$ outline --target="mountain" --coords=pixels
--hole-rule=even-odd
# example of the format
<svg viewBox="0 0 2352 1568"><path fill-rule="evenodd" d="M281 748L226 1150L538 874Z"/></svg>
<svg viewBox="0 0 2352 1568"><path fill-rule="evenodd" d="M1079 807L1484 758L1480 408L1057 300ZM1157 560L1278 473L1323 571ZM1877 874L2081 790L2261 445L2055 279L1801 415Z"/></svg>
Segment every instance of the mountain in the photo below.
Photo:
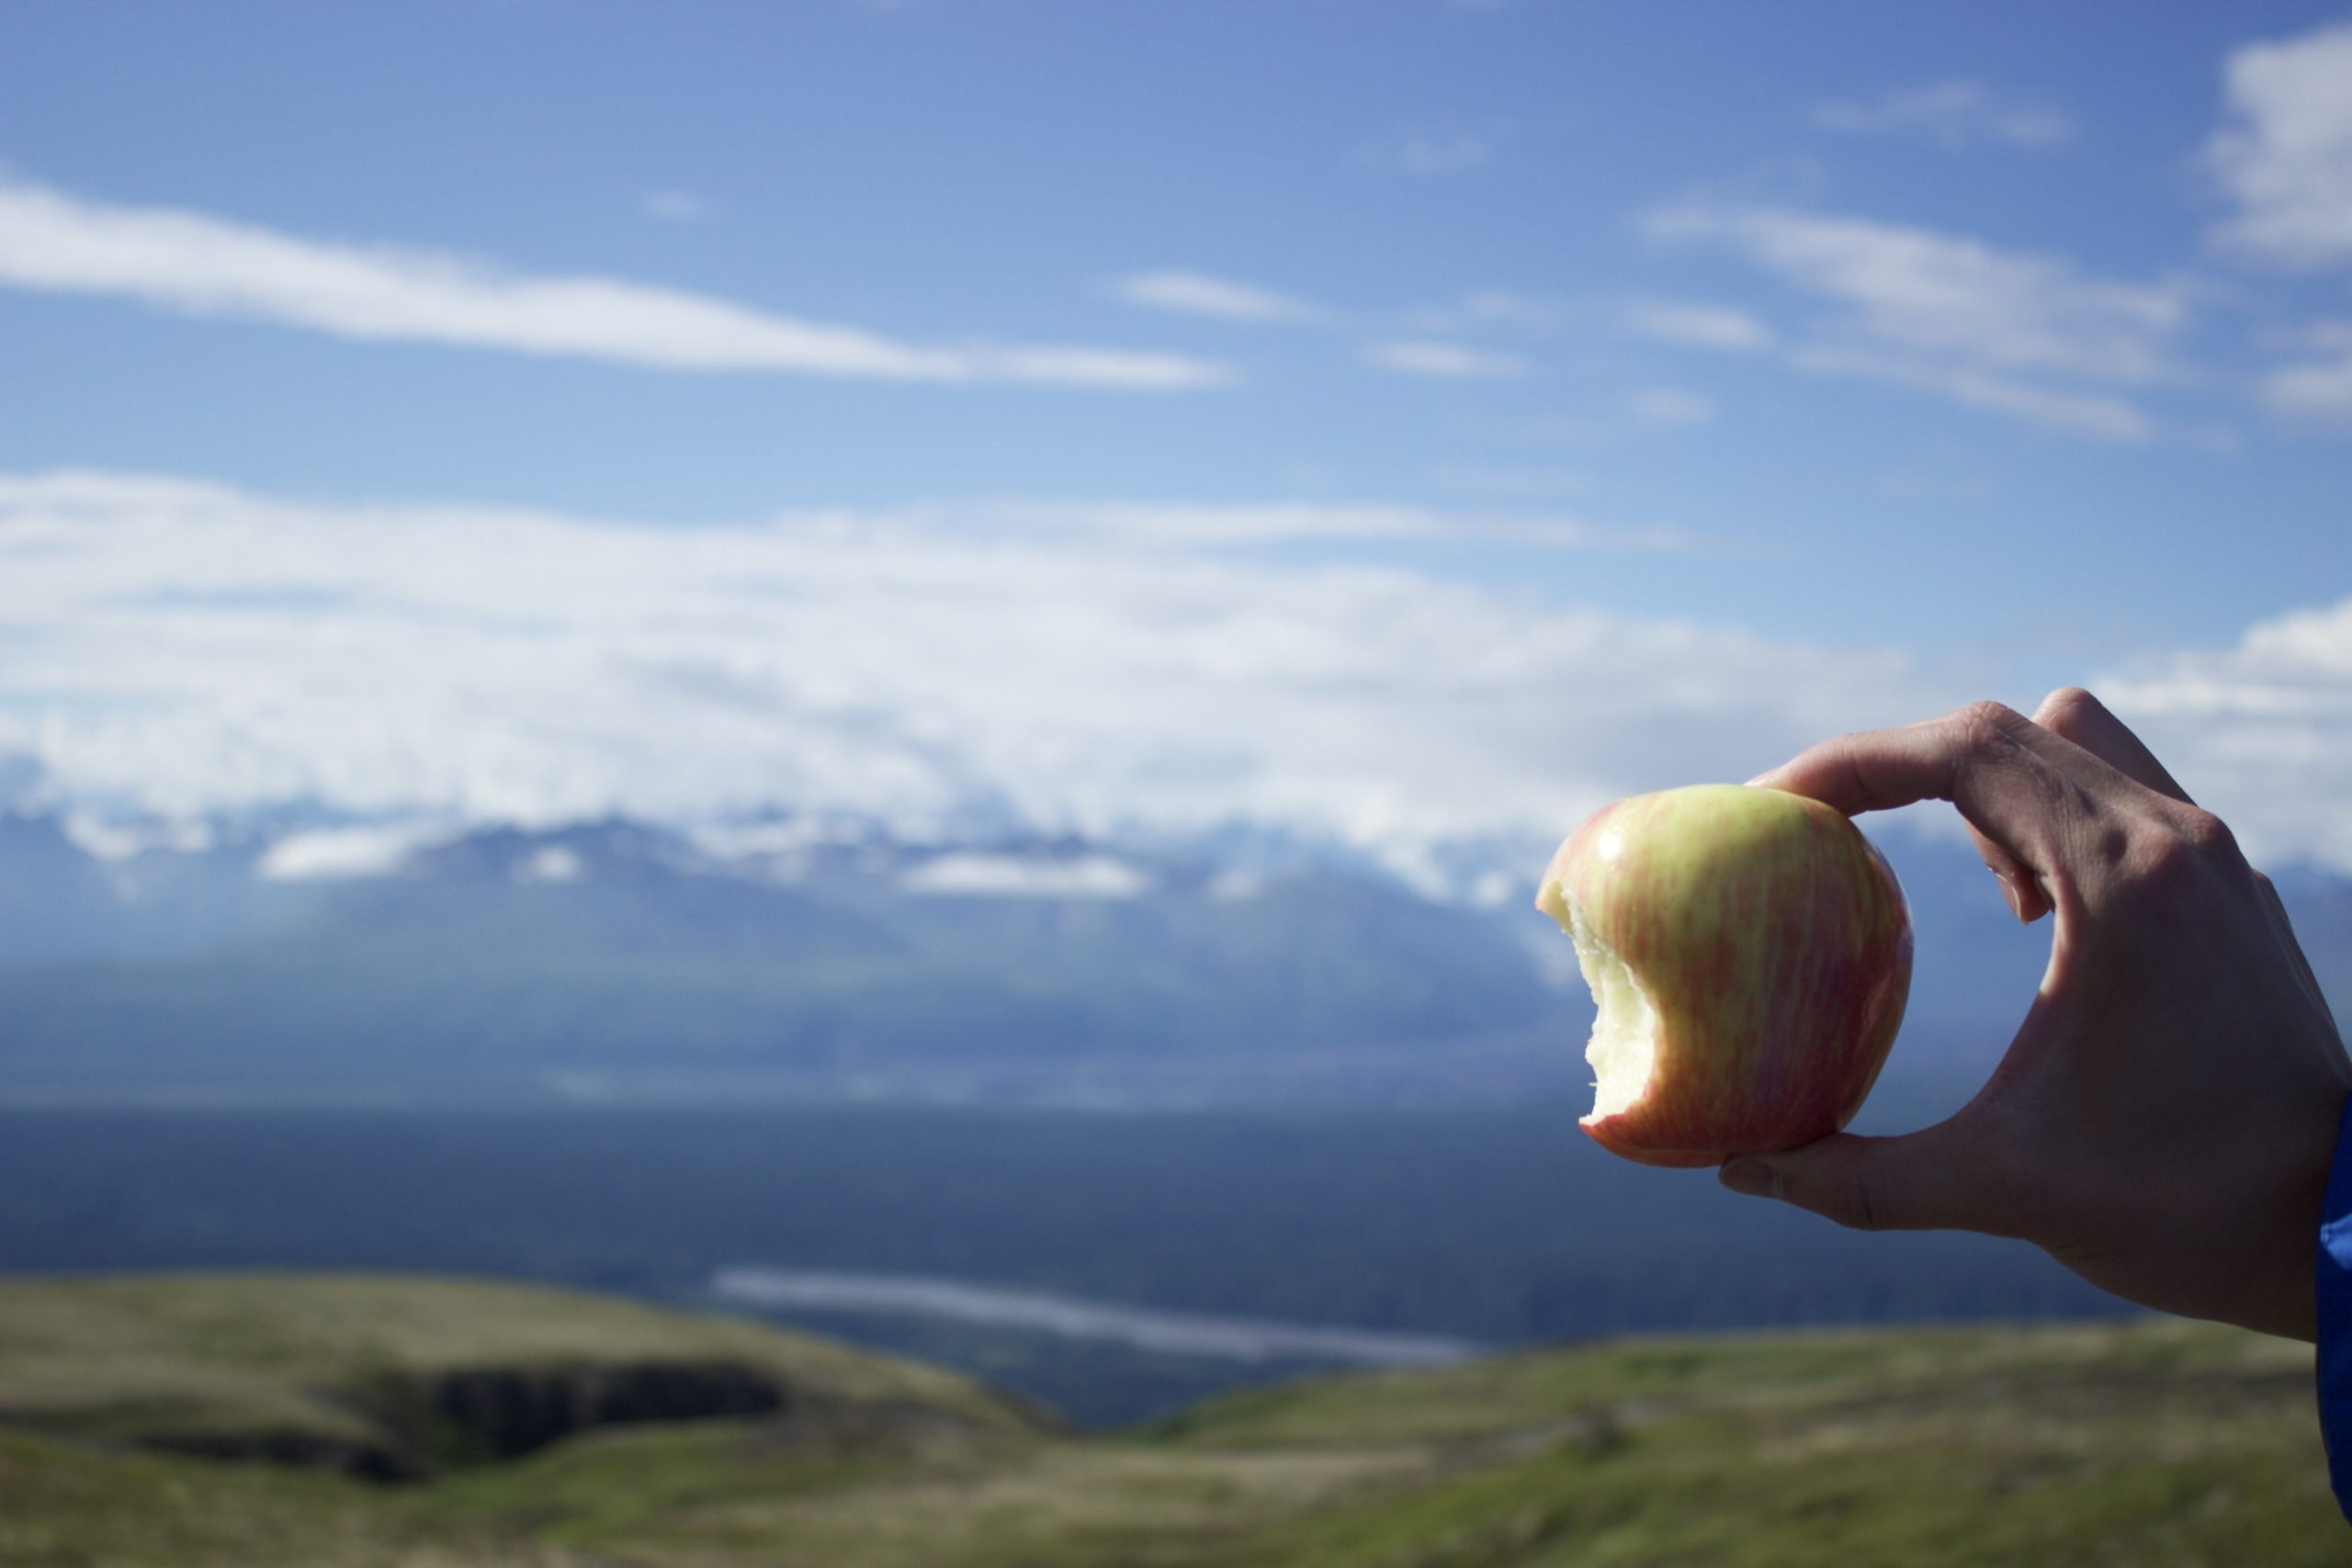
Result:
<svg viewBox="0 0 2352 1568"><path fill-rule="evenodd" d="M698 837L629 820L444 833L289 819L139 837L18 813L0 827L0 1097L14 1100L729 1103L817 1100L1125 1105L1488 1102L1571 1091L1585 1079L1577 1048L1591 1014L1566 941L1521 897L1535 855L1470 845L1407 878L1360 855L1238 832L1141 844L1018 834L910 843L875 825L777 818ZM1881 835L1907 886L1920 936L1913 1002L1889 1083L1982 1076L2022 1013L2046 959L2047 929L2017 929L1964 843L1898 830ZM2352 984L2352 882L2301 871L2282 879L2320 971L2340 999Z"/></svg>
<svg viewBox="0 0 2352 1568"><path fill-rule="evenodd" d="M573 1295L387 1277L164 1277L0 1284L0 1346L32 1347L0 1358L0 1557L27 1568L91 1562L198 1568L290 1562L477 1568L496 1564L998 1568L1147 1564L1202 1568L1524 1568L1595 1561L1644 1568L1705 1562L1749 1568L2061 1568L2098 1562L2300 1568L2344 1560L2312 1415L2307 1348L2177 1321L1622 1341L1535 1350L1440 1370L1328 1379L1225 1397L1148 1427L1093 1438L1054 1432L960 1380L753 1328ZM529 1445L500 1444L496 1388L565 1390L540 1408L593 1412L596 1391L657 1384L650 1369L718 1368L773 1377L776 1405L581 1421ZM354 1480L334 1448L189 1443L190 1432L248 1436L264 1420L436 1430L447 1458L414 1471Z"/></svg>
<svg viewBox="0 0 2352 1568"><path fill-rule="evenodd" d="M0 879L27 908L75 910L70 922L22 921L0 954L0 1091L19 1099L322 1098L411 1100L838 1098L1177 1100L1281 1093L1290 1078L1343 1084L1355 1058L1377 1079L1386 1061L1487 1051L1545 1022L1559 1002L1521 939L1500 935L1492 911L1431 898L1371 868L1296 856L1289 864L1217 864L1180 848L1143 853L1063 840L909 845L878 834L722 855L675 834L622 820L533 832L496 828L419 846L362 872L322 875L316 833L206 849L203 874L165 875L175 857L153 849L107 863L76 847L58 825L18 818L0 843ZM212 942L187 940L210 916Z"/></svg>

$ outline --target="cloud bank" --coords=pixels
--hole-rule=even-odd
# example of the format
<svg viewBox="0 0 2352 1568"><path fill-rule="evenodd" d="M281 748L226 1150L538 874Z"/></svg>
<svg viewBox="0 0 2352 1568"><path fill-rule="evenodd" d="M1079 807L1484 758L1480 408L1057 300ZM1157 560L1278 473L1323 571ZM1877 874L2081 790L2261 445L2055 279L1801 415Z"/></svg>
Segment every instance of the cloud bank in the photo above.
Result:
<svg viewBox="0 0 2352 1568"><path fill-rule="evenodd" d="M1385 566L1306 565L1249 547L1299 537L1383 537L1408 510L1204 509L1205 523L1166 527L1175 506L1099 507L1083 525L1007 524L1027 508L800 513L739 526L675 528L495 508L314 504L175 479L67 472L0 481L0 756L29 761L53 803L179 818L309 801L394 824L390 836L322 839L290 875L381 852L412 820L559 822L617 812L693 827L786 809L878 819L913 836L983 820L1105 836L1255 825L1355 845L1409 873L1463 841L1543 844L1610 797L1699 779L1746 777L1828 733L1916 719L1986 694L1977 680L1884 648L1819 645L1553 602ZM2257 625L2237 647L2124 660L2094 682L2263 858L2352 861L2352 600Z"/></svg>
<svg viewBox="0 0 2352 1568"><path fill-rule="evenodd" d="M1345 841L1401 861L1442 842L1508 833L1543 843L1608 797L1695 778L1744 777L1832 728L1910 718L1969 694L1928 679L1897 651L1781 643L1728 628L1634 618L1383 568L1313 564L1241 547L1267 536L1213 521L1136 539L1114 512L1083 528L1005 529L962 515L808 513L735 527L664 528L501 509L316 505L183 481L68 473L0 481L0 747L30 754L65 800L183 816L304 799L373 817L560 821L615 811L691 825L783 807L879 818L912 833L982 812L1075 832L1187 831L1239 821ZM1373 510L1361 521L1374 532L1422 514Z"/></svg>
<svg viewBox="0 0 2352 1568"><path fill-rule="evenodd" d="M703 295L593 276L527 276L443 253L325 243L187 210L100 203L0 175L0 286L111 297L196 316L263 321L364 342L411 342L594 360L673 371L785 373L932 383L1032 383L1125 389L1193 389L1228 378L1222 367L1191 356L1089 347L971 344L923 346L854 328L812 322Z"/></svg>

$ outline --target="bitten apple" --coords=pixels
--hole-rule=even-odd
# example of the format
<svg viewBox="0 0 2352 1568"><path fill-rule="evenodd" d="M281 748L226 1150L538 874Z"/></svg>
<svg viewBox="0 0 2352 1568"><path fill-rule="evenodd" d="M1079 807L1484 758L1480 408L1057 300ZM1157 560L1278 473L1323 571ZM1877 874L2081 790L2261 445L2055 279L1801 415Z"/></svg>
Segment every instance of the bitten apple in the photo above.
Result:
<svg viewBox="0 0 2352 1568"><path fill-rule="evenodd" d="M1587 1055L1596 1072L1596 1106L1579 1125L1606 1148L1630 1159L1660 1166L1711 1166L1734 1154L1794 1148L1843 1128L1863 1102L1895 1038L1907 996L1914 946L1907 907L1891 867L1852 823L1835 808L1786 792L1737 785L1698 785L1623 799L1589 818L1557 851L1543 878L1536 904L1569 933L1599 1010Z"/></svg>

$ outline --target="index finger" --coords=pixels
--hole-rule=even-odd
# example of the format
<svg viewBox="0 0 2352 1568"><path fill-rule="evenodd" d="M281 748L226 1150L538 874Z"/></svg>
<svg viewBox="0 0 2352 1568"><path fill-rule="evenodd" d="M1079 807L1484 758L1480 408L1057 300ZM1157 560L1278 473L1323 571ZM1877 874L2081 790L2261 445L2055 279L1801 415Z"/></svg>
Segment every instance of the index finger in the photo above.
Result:
<svg viewBox="0 0 2352 1568"><path fill-rule="evenodd" d="M2113 767L1997 703L1982 702L1911 727L1844 735L1815 746L1750 783L1813 797L1852 816L1935 799L1951 800L1971 825L2038 874L2065 867L2085 837L2066 830L2106 803L2147 793Z"/></svg>

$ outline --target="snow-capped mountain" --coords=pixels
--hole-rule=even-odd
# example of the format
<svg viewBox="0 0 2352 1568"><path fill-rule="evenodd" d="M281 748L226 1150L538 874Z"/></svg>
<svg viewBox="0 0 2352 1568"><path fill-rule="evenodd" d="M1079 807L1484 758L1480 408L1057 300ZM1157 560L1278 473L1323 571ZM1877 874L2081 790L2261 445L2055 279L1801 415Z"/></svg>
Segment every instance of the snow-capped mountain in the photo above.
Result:
<svg viewBox="0 0 2352 1568"><path fill-rule="evenodd" d="M1497 846L1465 846L1411 878L1345 851L1259 833L1118 844L1019 832L914 841L876 823L778 816L692 831L620 818L534 829L319 820L123 826L23 812L0 816L0 1100L362 1099L406 1101L853 1100L1086 1103L1448 1102L1577 1091L1589 1009L1566 941L1527 905L1540 850L1512 864ZM2047 929L2018 929L1965 844L1899 830L1880 835L1905 882L1919 935L1911 1014L1888 1080L1963 1078L1991 1065L2029 1001L2046 956ZM2352 883L2320 872L2280 877L2322 980L2341 999L2352 987Z"/></svg>

